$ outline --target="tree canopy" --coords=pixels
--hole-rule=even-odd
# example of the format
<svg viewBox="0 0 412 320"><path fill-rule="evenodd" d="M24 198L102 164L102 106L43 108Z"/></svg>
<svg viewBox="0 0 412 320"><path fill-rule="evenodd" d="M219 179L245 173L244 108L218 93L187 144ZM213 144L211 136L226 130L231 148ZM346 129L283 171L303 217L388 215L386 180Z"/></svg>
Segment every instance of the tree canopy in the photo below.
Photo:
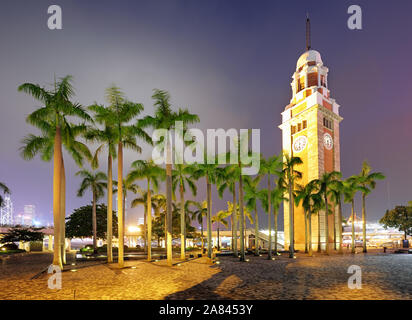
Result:
<svg viewBox="0 0 412 320"><path fill-rule="evenodd" d="M87 238L93 236L92 217L92 205L87 205L74 210L74 212L67 218L66 227L66 238ZM102 239L106 239L107 227L107 209L106 205L102 204L97 204L96 210L97 226L97 238ZM113 234L117 237L117 217L113 211Z"/></svg>
<svg viewBox="0 0 412 320"><path fill-rule="evenodd" d="M397 206L391 210L387 210L383 218L379 222L386 228L390 227L391 228L396 228L401 231L405 232L405 239L407 235L412 235L412 206Z"/></svg>
<svg viewBox="0 0 412 320"><path fill-rule="evenodd" d="M26 228L16 227L14 228L9 229L8 233L2 238L0 240L1 243L10 243L23 241L24 242L37 241L41 241L43 240L44 234L38 230L41 230L37 228Z"/></svg>

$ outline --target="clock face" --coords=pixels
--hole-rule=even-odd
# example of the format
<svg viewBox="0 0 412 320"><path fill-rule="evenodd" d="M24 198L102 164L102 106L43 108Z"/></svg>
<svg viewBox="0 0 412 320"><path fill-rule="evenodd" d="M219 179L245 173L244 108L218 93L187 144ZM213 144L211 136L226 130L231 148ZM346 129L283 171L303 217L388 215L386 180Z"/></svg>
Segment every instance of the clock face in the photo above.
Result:
<svg viewBox="0 0 412 320"><path fill-rule="evenodd" d="M331 150L333 147L333 140L330 134L329 133L325 133L324 136L323 141L324 145L327 150Z"/></svg>
<svg viewBox="0 0 412 320"><path fill-rule="evenodd" d="M307 144L307 137L305 136L300 136L294 141L293 146L293 151L296 153L298 153L302 151L306 148Z"/></svg>

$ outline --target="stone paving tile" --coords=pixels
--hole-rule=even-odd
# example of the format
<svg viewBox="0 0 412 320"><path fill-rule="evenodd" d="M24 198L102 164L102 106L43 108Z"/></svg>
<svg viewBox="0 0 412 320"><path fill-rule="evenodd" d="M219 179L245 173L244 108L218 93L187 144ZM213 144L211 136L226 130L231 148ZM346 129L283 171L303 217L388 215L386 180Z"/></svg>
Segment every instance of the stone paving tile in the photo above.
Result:
<svg viewBox="0 0 412 320"><path fill-rule="evenodd" d="M20 299L51 300L80 299L84 300L95 299L214 299L325 299L339 300L360 299L412 299L412 255L403 254L370 254L318 255L312 258L301 254L293 261L285 256L278 257L275 261L267 260L263 257L249 257L250 261L245 263L231 257L220 257L220 265L210 265L205 258L197 259L171 268L167 267L165 261L150 263L143 261L126 261L126 266L134 268L117 269L115 264L111 265L104 264L79 269L75 272L63 272L62 277L62 290L50 290L47 286L48 275L44 274L33 280L29 280L33 275L46 268L51 262L51 254L32 254L17 258L0 267L0 299ZM350 275L347 271L350 265L360 265L362 272L362 289L352 290L348 288L347 282Z"/></svg>

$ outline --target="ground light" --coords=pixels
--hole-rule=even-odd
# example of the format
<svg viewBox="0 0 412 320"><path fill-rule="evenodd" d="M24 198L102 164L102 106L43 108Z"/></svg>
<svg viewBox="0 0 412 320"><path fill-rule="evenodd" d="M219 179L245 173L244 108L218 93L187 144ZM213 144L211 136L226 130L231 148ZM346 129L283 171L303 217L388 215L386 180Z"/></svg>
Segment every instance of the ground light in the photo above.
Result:
<svg viewBox="0 0 412 320"><path fill-rule="evenodd" d="M77 270L76 269L72 269L69 271L73 272L77 272Z"/></svg>

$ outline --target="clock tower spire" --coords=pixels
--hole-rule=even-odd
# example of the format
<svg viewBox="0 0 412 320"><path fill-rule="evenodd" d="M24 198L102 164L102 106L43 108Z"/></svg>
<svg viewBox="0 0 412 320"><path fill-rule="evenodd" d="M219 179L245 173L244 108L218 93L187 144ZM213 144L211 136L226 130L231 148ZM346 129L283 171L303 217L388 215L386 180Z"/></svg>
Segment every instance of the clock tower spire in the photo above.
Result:
<svg viewBox="0 0 412 320"><path fill-rule="evenodd" d="M282 123L279 127L282 131L282 141L283 151L292 156L300 157L304 163L296 169L302 173L302 179L297 183L304 185L314 179L318 179L324 172L340 171L340 145L339 126L342 119L339 114L339 104L331 97L328 82L328 74L329 70L323 63L320 53L311 48L310 33L310 20L307 16L306 25L306 51L298 59L295 71L292 76L291 86L292 90L292 97L282 114ZM318 249L318 244L324 250L327 241L333 245L334 235L340 234L334 231L334 224L339 220L332 217L337 210L333 210L334 214L326 217L325 212L320 212L319 219L317 215L312 215L312 245L314 250ZM302 206L295 206L293 220L294 230L295 250L305 250L305 226L304 211ZM285 204L284 209L285 248L289 248L289 205ZM328 217L329 230L325 230L325 221ZM320 244L318 240L318 229L320 233ZM341 238L336 240L340 242Z"/></svg>

